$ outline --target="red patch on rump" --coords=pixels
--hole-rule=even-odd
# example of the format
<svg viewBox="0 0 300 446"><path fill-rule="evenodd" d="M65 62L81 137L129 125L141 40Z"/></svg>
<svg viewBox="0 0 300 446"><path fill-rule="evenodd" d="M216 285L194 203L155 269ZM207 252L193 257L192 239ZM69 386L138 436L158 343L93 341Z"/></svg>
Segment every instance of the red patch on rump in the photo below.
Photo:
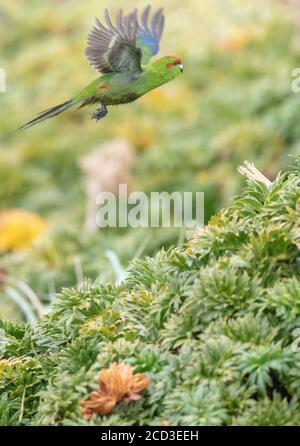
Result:
<svg viewBox="0 0 300 446"><path fill-rule="evenodd" d="M101 85L97 87L99 90L107 90L108 88L108 86L106 85Z"/></svg>
<svg viewBox="0 0 300 446"><path fill-rule="evenodd" d="M177 58L179 57L173 56L169 56L169 58L175 59L174 62L170 62L167 64L166 65L167 68L171 68L173 66L177 65L181 65L182 63L181 59Z"/></svg>

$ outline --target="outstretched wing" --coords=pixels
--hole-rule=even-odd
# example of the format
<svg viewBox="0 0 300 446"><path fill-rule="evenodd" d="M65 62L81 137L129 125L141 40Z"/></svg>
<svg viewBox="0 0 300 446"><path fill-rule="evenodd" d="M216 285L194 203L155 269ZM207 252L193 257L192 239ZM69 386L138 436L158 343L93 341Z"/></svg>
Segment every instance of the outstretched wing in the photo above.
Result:
<svg viewBox="0 0 300 446"><path fill-rule="evenodd" d="M136 38L138 26L136 10L128 16L124 15L122 10L118 10L115 27L112 23L108 11L105 9L105 15L106 27L96 18L96 24L92 29L88 37L88 43L85 52L89 63L101 73L120 72L136 73L141 71L141 51L136 45Z"/></svg>
<svg viewBox="0 0 300 446"><path fill-rule="evenodd" d="M144 10L141 16L141 23L138 24L137 37L137 46L141 48L142 52L142 64L146 64L149 63L150 59L159 52L159 46L164 27L164 23L165 19L162 8L158 10L153 16L151 22L149 22L149 16L151 7L149 4Z"/></svg>

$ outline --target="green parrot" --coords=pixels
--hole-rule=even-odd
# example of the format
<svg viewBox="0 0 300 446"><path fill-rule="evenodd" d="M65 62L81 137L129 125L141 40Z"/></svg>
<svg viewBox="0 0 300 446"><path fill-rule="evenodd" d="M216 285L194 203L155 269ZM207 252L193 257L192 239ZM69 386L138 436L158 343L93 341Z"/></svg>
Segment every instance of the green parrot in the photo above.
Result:
<svg viewBox="0 0 300 446"><path fill-rule="evenodd" d="M177 56L167 56L150 63L151 58L159 52L159 45L164 26L164 16L162 8L157 10L150 21L149 16L151 8L149 4L143 11L139 22L136 9L130 15L125 15L121 9L117 12L116 25L112 24L108 11L105 11L106 27L96 17L96 23L89 34L87 46L85 52L89 64L102 74L102 75L90 84L72 99L49 109L41 113L34 119L23 125L20 129L26 129L47 119L55 116L76 105L80 108L92 104L98 104L102 106L90 115L96 122L107 115L107 106L129 103L134 101L150 91L174 79L183 69L183 64Z"/></svg>

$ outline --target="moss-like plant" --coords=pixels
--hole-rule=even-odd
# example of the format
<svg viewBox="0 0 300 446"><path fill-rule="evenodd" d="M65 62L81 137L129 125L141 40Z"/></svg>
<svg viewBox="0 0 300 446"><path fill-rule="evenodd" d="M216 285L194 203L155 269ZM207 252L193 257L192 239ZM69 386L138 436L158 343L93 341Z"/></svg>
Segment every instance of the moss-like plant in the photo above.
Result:
<svg viewBox="0 0 300 446"><path fill-rule="evenodd" d="M0 424L61 425L196 425L296 425L300 423L300 354L296 351L295 328L300 327L300 257L299 250L300 228L300 162L286 174L279 175L272 184L251 180L240 196L234 199L230 207L213 218L206 228L197 232L184 248L161 251L154 257L135 261L131 264L127 279L119 286L86 283L80 290L66 289L61 292L49 313L34 327L0 321ZM110 368L113 363L130 365L133 371L151 379L151 383L142 393L143 399L129 403L118 401L109 415L93 415L88 421L83 416L82 401L86 401L93 390L99 390L98 377L101 370Z"/></svg>

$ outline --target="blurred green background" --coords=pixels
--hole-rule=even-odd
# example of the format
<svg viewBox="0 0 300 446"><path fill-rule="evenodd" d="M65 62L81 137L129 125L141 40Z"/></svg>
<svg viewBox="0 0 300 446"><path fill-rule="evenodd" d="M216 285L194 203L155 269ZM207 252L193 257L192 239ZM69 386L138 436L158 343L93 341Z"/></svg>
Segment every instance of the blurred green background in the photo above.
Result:
<svg viewBox="0 0 300 446"><path fill-rule="evenodd" d="M151 0L153 7L164 6L166 19L160 55L177 54L184 62L184 75L130 105L110 108L108 117L98 123L90 120L91 109L73 110L24 132L16 131L18 127L41 111L69 99L98 75L85 60L84 51L87 34L96 16L102 19L104 7L108 7L113 14L121 7L128 12L135 6L141 9L148 3L144 1L117 0L113 2L94 0L14 0L0 4L0 66L7 72L7 92L0 97L0 317L33 319L47 306L62 287L79 285L84 277L103 281L119 279L132 258L152 254L162 247L181 244L185 238L181 230L173 229L99 229L95 232L86 226L88 200L94 199L86 189L86 182L90 175L100 184L115 188L121 178L127 178L131 190L152 191L205 191L205 220L229 203L232 196L240 190L242 181L236 173L237 166L245 159L249 159L271 179L290 164L289 154L299 154L300 130L300 97L291 90L291 71L300 65L300 8L298 0L234 0Z"/></svg>

